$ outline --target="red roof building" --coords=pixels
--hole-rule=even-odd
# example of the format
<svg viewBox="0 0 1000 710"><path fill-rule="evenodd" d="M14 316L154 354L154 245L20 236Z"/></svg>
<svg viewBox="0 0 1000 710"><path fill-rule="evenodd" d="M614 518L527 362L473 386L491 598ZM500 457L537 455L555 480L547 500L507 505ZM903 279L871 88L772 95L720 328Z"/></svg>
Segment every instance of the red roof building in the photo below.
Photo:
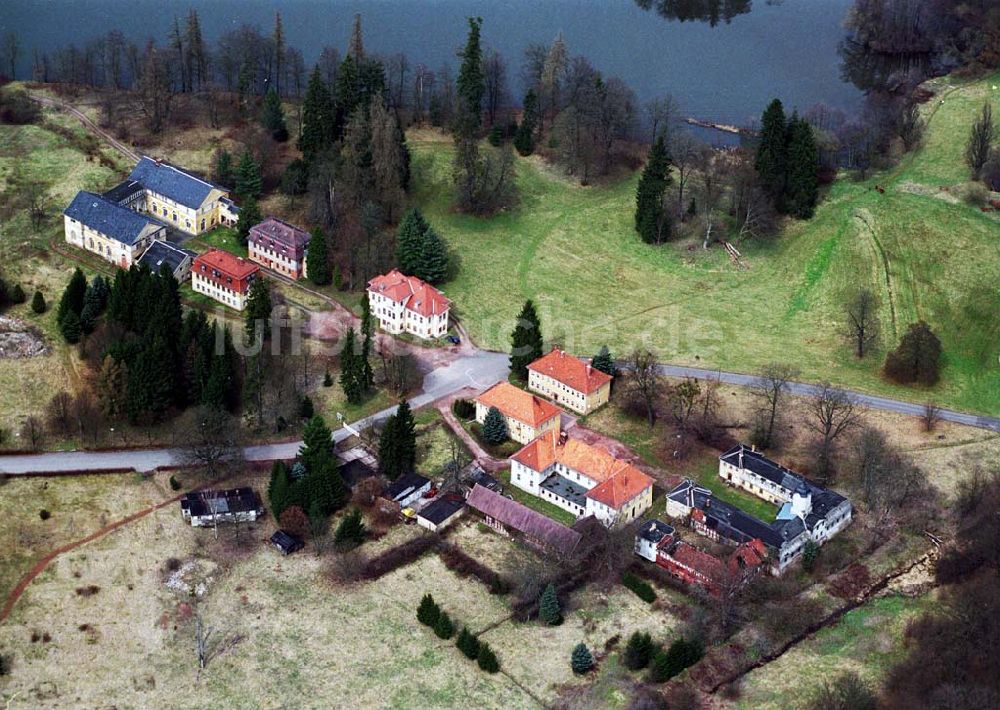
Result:
<svg viewBox="0 0 1000 710"><path fill-rule="evenodd" d="M528 384L530 389L578 413L587 414L606 403L610 395L611 376L593 367L589 359L583 360L558 349L555 349L528 365L529 377Z"/></svg>
<svg viewBox="0 0 1000 710"><path fill-rule="evenodd" d="M305 254L311 235L304 230L272 216L268 216L263 222L251 227L248 237L248 253L249 259L267 268L294 279L302 278L305 274Z"/></svg>
<svg viewBox="0 0 1000 710"><path fill-rule="evenodd" d="M614 457L607 450L557 432L547 432L531 442L511 457L511 483L579 516L592 515L606 525L634 520L651 506L654 480L631 463Z"/></svg>
<svg viewBox="0 0 1000 710"><path fill-rule="evenodd" d="M511 439L520 443L527 443L547 432L559 432L561 411L557 406L507 382L501 382L475 398L477 422L484 423L489 410L494 407L499 410L507 422L508 434Z"/></svg>
<svg viewBox="0 0 1000 710"><path fill-rule="evenodd" d="M442 337L448 332L450 301L434 287L418 278L406 275L394 268L389 273L375 277L368 284L367 288L371 313L378 318L380 327L390 333L397 334L406 332L425 339Z"/></svg>
<svg viewBox="0 0 1000 710"><path fill-rule="evenodd" d="M212 249L196 257L191 267L192 288L195 292L202 293L237 310L241 310L245 308L250 285L257 276L260 270L258 266L243 258L218 249Z"/></svg>

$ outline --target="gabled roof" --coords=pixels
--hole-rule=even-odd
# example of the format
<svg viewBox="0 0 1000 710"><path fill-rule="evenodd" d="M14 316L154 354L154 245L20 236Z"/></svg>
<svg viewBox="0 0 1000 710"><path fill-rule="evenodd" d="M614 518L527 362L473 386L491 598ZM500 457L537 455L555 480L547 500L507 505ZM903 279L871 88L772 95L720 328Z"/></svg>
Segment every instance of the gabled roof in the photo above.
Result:
<svg viewBox="0 0 1000 710"><path fill-rule="evenodd" d="M496 407L504 416L509 417L536 428L560 414L561 410L551 403L519 388L507 382L499 382L475 399L487 407Z"/></svg>
<svg viewBox="0 0 1000 710"><path fill-rule="evenodd" d="M465 501L459 496L443 496L432 502L426 506L418 513L418 517L426 520L436 525L438 525L446 521L465 507Z"/></svg>
<svg viewBox="0 0 1000 710"><path fill-rule="evenodd" d="M377 474L372 468L363 461L359 459L353 459L340 466L339 471L342 478L347 485L352 488L356 487L360 482L366 479L375 477Z"/></svg>
<svg viewBox="0 0 1000 710"><path fill-rule="evenodd" d="M132 210L118 205L95 193L79 191L71 203L64 211L65 215L96 231L131 247L142 234L148 225L161 225L157 221Z"/></svg>
<svg viewBox="0 0 1000 710"><path fill-rule="evenodd" d="M142 184L145 189L168 198L186 207L194 209L202 205L213 189L222 189L175 166L143 156L130 175L128 179Z"/></svg>
<svg viewBox="0 0 1000 710"><path fill-rule="evenodd" d="M415 491L430 485L430 479L414 472L403 475L390 484L383 493L382 497L390 500L397 501L410 495Z"/></svg>
<svg viewBox="0 0 1000 710"><path fill-rule="evenodd" d="M101 195L107 200L120 205L143 192L143 186L138 181L128 179L109 190Z"/></svg>
<svg viewBox="0 0 1000 710"><path fill-rule="evenodd" d="M716 557L687 543L680 542L670 555L678 562L694 571L706 581L713 583L721 583L728 577L726 564Z"/></svg>
<svg viewBox="0 0 1000 710"><path fill-rule="evenodd" d="M425 317L444 313L450 306L451 302L435 288L429 284L416 277L405 275L396 268L386 274L377 276L368 282L368 291L380 294L397 303L402 303L406 309Z"/></svg>
<svg viewBox="0 0 1000 710"><path fill-rule="evenodd" d="M512 459L538 472L543 472L557 462L598 482L585 495L616 510L653 484L654 480L630 463L616 458L602 447L591 445L578 439L568 438L562 441L558 433L549 430L512 455Z"/></svg>
<svg viewBox="0 0 1000 710"><path fill-rule="evenodd" d="M570 554L581 541L581 533L558 523L544 515L477 484L473 489L466 501L468 506L529 537L546 547L562 554Z"/></svg>
<svg viewBox="0 0 1000 710"><path fill-rule="evenodd" d="M166 264L173 273L181 265L186 258L194 259L197 255L196 253L161 240L154 240L139 259L139 263L146 266L154 273L159 273L162 264Z"/></svg>
<svg viewBox="0 0 1000 710"><path fill-rule="evenodd" d="M269 216L260 223L251 227L250 232L251 237L257 236L272 240L283 246L293 249L297 249L308 244L311 235L303 229L290 224L273 216Z"/></svg>
<svg viewBox="0 0 1000 710"><path fill-rule="evenodd" d="M206 265L235 280L242 280L259 271L259 266L245 259L219 249L212 249L195 257L195 266Z"/></svg>
<svg viewBox="0 0 1000 710"><path fill-rule="evenodd" d="M611 376L593 367L589 360L585 361L556 348L550 352L528 365L528 369L552 378L573 390L587 394L594 392L612 380Z"/></svg>
<svg viewBox="0 0 1000 710"><path fill-rule="evenodd" d="M262 512L263 508L259 495L251 487L243 487L235 489L219 490L205 490L187 493L181 499L182 510L186 510L194 517L240 513L254 511Z"/></svg>

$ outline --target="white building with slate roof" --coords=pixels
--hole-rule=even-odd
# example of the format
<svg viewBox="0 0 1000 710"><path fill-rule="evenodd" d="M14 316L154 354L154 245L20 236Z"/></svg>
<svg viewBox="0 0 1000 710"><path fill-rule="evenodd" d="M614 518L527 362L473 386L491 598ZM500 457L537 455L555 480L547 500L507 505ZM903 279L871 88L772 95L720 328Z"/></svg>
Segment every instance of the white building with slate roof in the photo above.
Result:
<svg viewBox="0 0 1000 710"><path fill-rule="evenodd" d="M129 268L149 246L155 240L165 239L167 229L162 223L106 199L102 196L91 192L80 191L64 212L64 234L67 243L99 255L106 260L122 268Z"/></svg>

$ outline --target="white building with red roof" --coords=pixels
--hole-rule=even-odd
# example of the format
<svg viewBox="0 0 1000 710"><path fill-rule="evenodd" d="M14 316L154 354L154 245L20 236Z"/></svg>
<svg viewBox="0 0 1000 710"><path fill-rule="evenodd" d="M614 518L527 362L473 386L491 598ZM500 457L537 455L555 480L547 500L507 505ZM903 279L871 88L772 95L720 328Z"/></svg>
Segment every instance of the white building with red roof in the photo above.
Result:
<svg viewBox="0 0 1000 710"><path fill-rule="evenodd" d="M528 388L578 413L586 415L608 402L612 377L604 372L593 367L589 359L583 360L557 348L528 365Z"/></svg>
<svg viewBox="0 0 1000 710"><path fill-rule="evenodd" d="M449 322L450 301L434 287L418 278L406 275L394 268L389 273L375 277L368 284L369 305L372 315L377 318L382 329L393 334L408 333L423 339L442 337L447 333Z"/></svg>
<svg viewBox="0 0 1000 710"><path fill-rule="evenodd" d="M245 309L251 283L258 277L260 267L246 259L218 249L211 249L195 258L191 268L191 278L192 288L195 292L204 294L228 306L241 311Z"/></svg>
<svg viewBox="0 0 1000 710"><path fill-rule="evenodd" d="M654 480L631 463L616 458L602 447L591 445L553 430L538 437L511 457L511 484L554 504L580 517L592 515L609 527L614 524L631 522L641 516L652 504Z"/></svg>

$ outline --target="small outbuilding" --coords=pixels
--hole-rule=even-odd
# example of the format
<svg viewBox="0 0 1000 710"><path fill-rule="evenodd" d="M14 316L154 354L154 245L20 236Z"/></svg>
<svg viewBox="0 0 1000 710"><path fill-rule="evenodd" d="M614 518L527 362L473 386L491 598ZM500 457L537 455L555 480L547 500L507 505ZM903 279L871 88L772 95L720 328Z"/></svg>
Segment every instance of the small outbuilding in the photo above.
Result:
<svg viewBox="0 0 1000 710"><path fill-rule="evenodd" d="M260 497L252 488L242 487L228 490L206 490L187 493L180 499L182 516L195 527L209 527L221 523L254 522L263 514L264 510Z"/></svg>
<svg viewBox="0 0 1000 710"><path fill-rule="evenodd" d="M430 479L414 472L411 472L400 477L390 484L383 492L379 501L381 508L388 512L398 512L418 500L426 493L431 490L432 485Z"/></svg>
<svg viewBox="0 0 1000 710"><path fill-rule="evenodd" d="M353 489L362 481L368 479L373 478L377 475L375 470L361 459L353 459L341 465L339 469L340 474L346 485Z"/></svg>
<svg viewBox="0 0 1000 710"><path fill-rule="evenodd" d="M433 532L442 530L451 524L461 516L465 509L465 502L461 495L454 494L448 494L437 499L426 506L417 514L417 524Z"/></svg>
<svg viewBox="0 0 1000 710"><path fill-rule="evenodd" d="M304 542L299 538L284 530L277 530L270 538L270 543L284 555L289 555L304 548Z"/></svg>

